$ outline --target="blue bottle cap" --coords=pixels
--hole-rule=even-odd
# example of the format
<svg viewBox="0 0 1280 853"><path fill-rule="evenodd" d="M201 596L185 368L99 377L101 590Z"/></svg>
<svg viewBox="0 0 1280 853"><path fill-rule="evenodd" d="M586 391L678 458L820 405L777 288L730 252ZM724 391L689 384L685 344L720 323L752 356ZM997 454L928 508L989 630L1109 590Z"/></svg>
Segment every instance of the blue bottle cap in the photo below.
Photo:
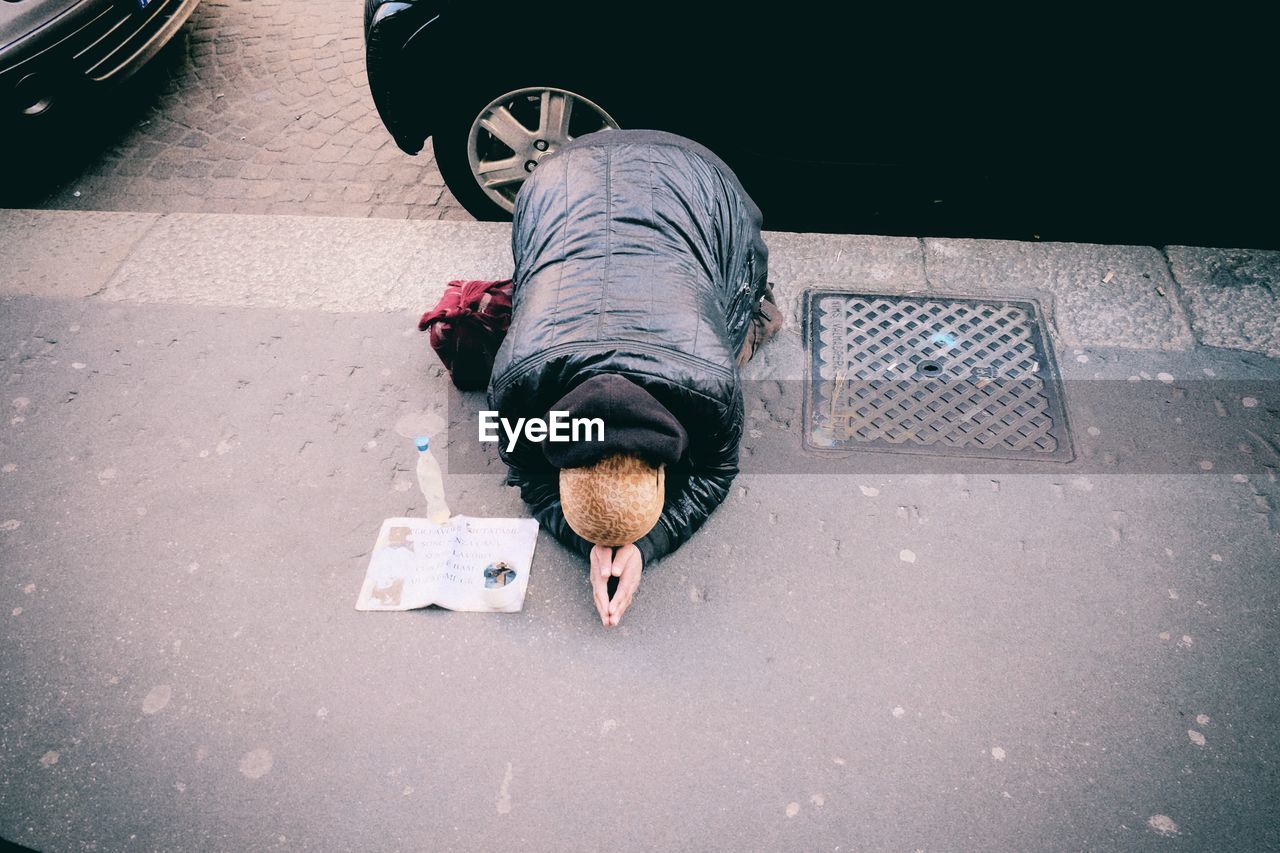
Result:
<svg viewBox="0 0 1280 853"><path fill-rule="evenodd" d="M415 444L418 451L423 452L429 449L429 438L426 436L417 437Z"/></svg>

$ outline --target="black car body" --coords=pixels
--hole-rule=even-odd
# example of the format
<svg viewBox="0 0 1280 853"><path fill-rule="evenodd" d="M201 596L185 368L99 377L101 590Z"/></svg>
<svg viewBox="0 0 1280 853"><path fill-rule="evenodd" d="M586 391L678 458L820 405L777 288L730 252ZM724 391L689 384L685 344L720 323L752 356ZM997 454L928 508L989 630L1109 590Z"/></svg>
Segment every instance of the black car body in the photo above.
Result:
<svg viewBox="0 0 1280 853"><path fill-rule="evenodd" d="M506 93L571 92L620 126L677 132L709 146L733 167L775 228L1173 242L1206 206L1229 207L1246 243L1272 244L1270 228L1243 216L1276 181L1272 147L1254 133L1223 136L1221 123L1269 101L1275 76L1259 45L1263 22L1217 14L1056 12L1021 16L991 6L895 4L889 9L856 4L644 4L612 6L574 1L532 7L502 0L482 4L452 0L365 0L368 81L379 113L398 146L414 155L429 137L450 190L478 218L502 219L512 202L478 190L477 118ZM533 168L546 151L528 151Z"/></svg>
<svg viewBox="0 0 1280 853"><path fill-rule="evenodd" d="M178 32L200 1L196 0L0 0L0 128L22 130L67 110L110 85L118 84L136 72Z"/></svg>

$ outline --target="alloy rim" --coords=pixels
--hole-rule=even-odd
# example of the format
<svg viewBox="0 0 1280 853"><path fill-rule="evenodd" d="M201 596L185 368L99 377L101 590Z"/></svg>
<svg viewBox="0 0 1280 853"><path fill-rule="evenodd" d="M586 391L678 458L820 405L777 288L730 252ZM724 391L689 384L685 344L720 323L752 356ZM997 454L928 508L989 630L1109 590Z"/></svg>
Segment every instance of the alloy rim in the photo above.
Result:
<svg viewBox="0 0 1280 853"><path fill-rule="evenodd" d="M617 122L603 109L588 99L570 91L551 87L533 87L512 91L491 101L473 121L468 138L468 154L472 175L487 197L508 212L513 211L516 194L540 161L573 139L591 132L618 128Z"/></svg>

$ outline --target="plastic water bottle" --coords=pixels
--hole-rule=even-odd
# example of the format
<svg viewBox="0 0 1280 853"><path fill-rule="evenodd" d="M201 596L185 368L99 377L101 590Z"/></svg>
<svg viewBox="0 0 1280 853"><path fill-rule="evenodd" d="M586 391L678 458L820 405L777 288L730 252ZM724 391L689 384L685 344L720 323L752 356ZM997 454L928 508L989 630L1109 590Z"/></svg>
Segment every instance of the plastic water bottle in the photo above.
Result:
<svg viewBox="0 0 1280 853"><path fill-rule="evenodd" d="M428 437L424 436L416 439L416 446L419 451L417 465L417 477L420 489L426 501L425 514L428 520L438 524L446 523L451 515L444 492L441 468L430 450Z"/></svg>

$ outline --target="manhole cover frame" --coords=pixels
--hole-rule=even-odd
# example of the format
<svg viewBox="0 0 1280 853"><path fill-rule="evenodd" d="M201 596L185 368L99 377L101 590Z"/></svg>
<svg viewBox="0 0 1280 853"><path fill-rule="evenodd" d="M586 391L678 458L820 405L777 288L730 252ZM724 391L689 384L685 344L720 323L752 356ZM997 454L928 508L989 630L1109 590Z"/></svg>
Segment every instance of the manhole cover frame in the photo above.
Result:
<svg viewBox="0 0 1280 853"><path fill-rule="evenodd" d="M903 454L915 456L977 458L1032 462L1071 462L1075 459L1073 435L1066 409L1064 391L1055 351L1047 327L1047 317L1039 301L1033 298L1005 298L945 293L875 293L827 288L806 288L802 300L803 340L806 362L806 385L802 410L803 446L808 453L828 457L845 457L864 452ZM833 297L846 300L932 302L1015 307L1026 313L1030 333L1028 339L1039 365L1036 375L1043 383L1042 394L1046 401L1045 414L1053 425L1045 432L1056 440L1056 448L1050 452L1002 447L957 446L941 444L894 443L882 438L867 441L854 438L833 447L814 442L814 411L820 400L821 340L816 328L821 300ZM916 375L917 380L932 381L931 377Z"/></svg>

